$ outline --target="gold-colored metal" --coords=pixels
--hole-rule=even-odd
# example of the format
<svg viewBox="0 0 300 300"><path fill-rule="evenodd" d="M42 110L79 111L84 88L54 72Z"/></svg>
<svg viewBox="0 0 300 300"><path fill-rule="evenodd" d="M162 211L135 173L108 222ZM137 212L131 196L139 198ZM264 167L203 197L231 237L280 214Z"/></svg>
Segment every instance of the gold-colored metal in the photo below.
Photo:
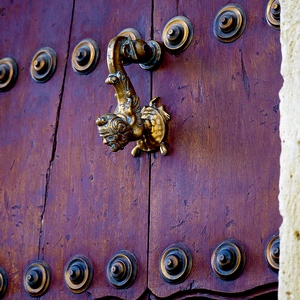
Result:
<svg viewBox="0 0 300 300"><path fill-rule="evenodd" d="M65 268L64 272L64 276L65 282L70 291L77 294L82 293L88 289L92 281L93 277L93 270L92 263L89 258L82 255L77 255L70 259Z"/></svg>
<svg viewBox="0 0 300 300"><path fill-rule="evenodd" d="M41 296L45 294L49 287L51 279L50 270L50 269L49 265L45 262L41 260L37 260L30 264L27 268L24 274L23 281L24 288L27 293L31 296L33 297L37 297Z"/></svg>
<svg viewBox="0 0 300 300"><path fill-rule="evenodd" d="M183 246L184 245L174 244L165 249L162 254L160 260L159 267L159 271L163 279L167 282L173 284L177 284L183 282L187 277L190 273L192 266L192 257L189 249Z"/></svg>
<svg viewBox="0 0 300 300"><path fill-rule="evenodd" d="M103 115L96 120L99 134L103 139L103 143L109 146L112 152L124 149L127 144L132 141L137 141L137 144L132 151L132 155L136 156L140 150L151 152L159 149L163 155L167 155L167 149L164 143L164 139L166 134L166 122L170 119L170 115L166 112L162 106L156 107L155 102L158 98L152 99L149 105L141 109L140 104L140 100L123 66L126 64L137 63L141 64L146 68L157 65L161 59L161 50L159 44L154 41L146 42L139 39L133 40L128 36L117 36L111 40L108 46L107 59L108 68L110 73L105 82L114 86L118 105L113 113Z"/></svg>
<svg viewBox="0 0 300 300"><path fill-rule="evenodd" d="M279 271L279 265L280 247L280 240L278 235L277 235L273 237L272 238L267 245L265 253L266 259L270 268L274 271L277 272Z"/></svg>
<svg viewBox="0 0 300 300"><path fill-rule="evenodd" d="M211 259L211 265L214 272L217 276L224 280L233 280L237 278L242 272L245 266L246 260L246 255L242 244L236 240L230 239L226 240L220 244L214 249Z"/></svg>
<svg viewBox="0 0 300 300"><path fill-rule="evenodd" d="M123 30L117 35L120 36L130 37L132 41L133 40L142 39L141 35L140 34L136 29L132 28L127 28Z"/></svg>
<svg viewBox="0 0 300 300"><path fill-rule="evenodd" d="M18 67L16 61L12 58L8 57L0 60L0 92L4 92L10 90L14 85L17 79L18 75Z"/></svg>
<svg viewBox="0 0 300 300"><path fill-rule="evenodd" d="M93 71L96 67L99 61L100 55L100 50L98 45L96 41L92 39L88 38L83 40L74 48L72 55L72 67L75 72L82 75L85 75Z"/></svg>
<svg viewBox="0 0 300 300"><path fill-rule="evenodd" d="M55 51L49 47L44 47L46 48L42 48L33 56L30 69L31 75L31 76L36 82L41 83L47 82L53 75L56 69L57 61L57 57Z"/></svg>
<svg viewBox="0 0 300 300"><path fill-rule="evenodd" d="M280 17L281 9L280 0L269 0L266 10L266 19L269 26L277 30L280 30Z"/></svg>
<svg viewBox="0 0 300 300"><path fill-rule="evenodd" d="M7 274L4 269L0 267L0 298L1 300L4 296L6 292L8 285L8 278Z"/></svg>
<svg viewBox="0 0 300 300"><path fill-rule="evenodd" d="M192 40L193 36L193 27L191 21L187 18L183 16L177 16L168 21L163 30L162 37L164 44L168 51L175 54L179 53L185 50L190 44Z"/></svg>
<svg viewBox="0 0 300 300"><path fill-rule="evenodd" d="M118 289L124 289L130 287L134 281L136 277L138 269L136 259L134 255L129 251L123 250L114 255L110 260L107 266L106 275L107 273L107 278L110 284L114 287Z"/></svg>
<svg viewBox="0 0 300 300"><path fill-rule="evenodd" d="M229 4L222 8L217 14L214 20L213 30L216 38L223 42L229 43L234 41L241 36L245 28L246 24L246 15L244 9L240 6L236 4Z"/></svg>

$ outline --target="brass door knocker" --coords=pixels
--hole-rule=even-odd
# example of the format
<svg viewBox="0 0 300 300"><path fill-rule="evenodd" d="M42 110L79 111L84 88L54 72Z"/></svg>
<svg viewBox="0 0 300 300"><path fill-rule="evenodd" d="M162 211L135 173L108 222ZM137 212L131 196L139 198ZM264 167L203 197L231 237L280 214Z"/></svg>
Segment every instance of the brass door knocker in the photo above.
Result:
<svg viewBox="0 0 300 300"><path fill-rule="evenodd" d="M99 134L103 139L103 143L110 147L111 151L115 152L123 149L131 141L138 142L131 152L133 156L136 156L140 150L150 152L160 149L160 151L163 155L167 155L167 150L164 140L166 133L166 123L170 119L170 115L164 110L163 106L156 107L155 103L158 97L151 100L149 104L141 109L140 104L140 100L123 66L133 63L138 63L144 69L152 69L160 63L162 56L162 50L159 44L154 41L145 42L134 35L135 31L129 31L130 34L117 36L109 42L107 53L107 59L108 69L110 73L105 82L113 85L116 91L116 96L118 104L114 112L102 115L96 121Z"/></svg>

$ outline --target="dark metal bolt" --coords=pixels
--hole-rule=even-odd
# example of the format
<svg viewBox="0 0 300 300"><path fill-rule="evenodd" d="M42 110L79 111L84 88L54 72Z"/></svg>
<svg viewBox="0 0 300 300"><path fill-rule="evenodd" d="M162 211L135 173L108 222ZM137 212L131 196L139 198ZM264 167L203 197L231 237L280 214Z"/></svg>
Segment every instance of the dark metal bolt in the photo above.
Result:
<svg viewBox="0 0 300 300"><path fill-rule="evenodd" d="M218 254L216 259L219 267L224 270L230 270L235 263L235 256L233 252L229 249L222 249Z"/></svg>
<svg viewBox="0 0 300 300"><path fill-rule="evenodd" d="M236 19L230 14L228 13L226 13L222 15L219 21L219 25L220 29L224 32L228 32L232 31L235 27L236 23Z"/></svg>
<svg viewBox="0 0 300 300"><path fill-rule="evenodd" d="M280 3L277 1L276 1L272 4L271 8L271 12L274 18L276 19L280 19L280 15L281 9Z"/></svg>
<svg viewBox="0 0 300 300"><path fill-rule="evenodd" d="M45 70L47 66L47 62L46 58L42 55L41 55L39 56L35 59L35 60L33 64L34 66L35 71L40 74L42 74Z"/></svg>
<svg viewBox="0 0 300 300"><path fill-rule="evenodd" d="M81 266L77 264L73 264L68 271L69 277L70 275L70 279L73 283L77 283L82 281L84 274L84 272Z"/></svg>
<svg viewBox="0 0 300 300"><path fill-rule="evenodd" d="M41 274L39 270L34 268L30 272L27 276L26 278L27 278L28 285L32 288L36 288L40 286L42 278L41 279Z"/></svg>
<svg viewBox="0 0 300 300"><path fill-rule="evenodd" d="M183 35L183 30L182 26L178 25L177 25L170 27L167 32L167 38L170 44L176 45L177 44L181 42Z"/></svg>
<svg viewBox="0 0 300 300"><path fill-rule="evenodd" d="M227 261L227 259L225 255L221 254L218 256L218 261L222 263L226 263Z"/></svg>
<svg viewBox="0 0 300 300"><path fill-rule="evenodd" d="M87 64L90 58L90 51L88 47L82 46L77 52L75 57L76 61L79 65L83 66Z"/></svg>
<svg viewBox="0 0 300 300"><path fill-rule="evenodd" d="M164 265L165 265L166 270L170 273L175 273L178 268L179 268L180 262L179 258L175 255L170 255L166 257Z"/></svg>
<svg viewBox="0 0 300 300"><path fill-rule="evenodd" d="M280 4L276 2L274 2L272 6L272 9L275 11L279 11L280 9Z"/></svg>
<svg viewBox="0 0 300 300"><path fill-rule="evenodd" d="M123 277L126 271L126 267L122 261L118 261L114 263L111 268L111 272L113 277L115 278L119 278L119 279Z"/></svg>
<svg viewBox="0 0 300 300"><path fill-rule="evenodd" d="M9 74L9 72L6 66L7 66L6 64L2 64L1 66L0 64L0 82L3 83L7 81Z"/></svg>
<svg viewBox="0 0 300 300"><path fill-rule="evenodd" d="M280 251L280 247L279 243L275 242L271 247L270 251L271 253L272 258L273 256L274 261L279 262Z"/></svg>

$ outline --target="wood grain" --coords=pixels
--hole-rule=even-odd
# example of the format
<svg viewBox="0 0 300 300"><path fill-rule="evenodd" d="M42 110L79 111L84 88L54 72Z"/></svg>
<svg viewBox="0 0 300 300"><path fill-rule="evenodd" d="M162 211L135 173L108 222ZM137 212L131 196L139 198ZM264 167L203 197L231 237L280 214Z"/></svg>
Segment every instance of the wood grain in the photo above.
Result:
<svg viewBox="0 0 300 300"><path fill-rule="evenodd" d="M85 76L74 73L69 59L57 138L57 147L51 175L44 226L42 249L42 255L49 263L55 271L53 275L52 292L44 299L85 299L86 293L79 295L72 295L65 286L63 276L63 267L71 257L77 254L85 255L92 260L94 268L94 279L88 292L95 298L106 296L110 297L117 296L123 299L137 299L146 289L147 279L148 215L149 166L148 154L143 155L139 158L133 158L130 152L134 144L130 145L123 151L112 153L108 147L102 144L102 140L98 135L95 121L100 115L113 111L117 104L114 88L104 82L108 75L106 59L106 51L109 41L125 28L132 27L138 30L145 39L149 39L151 26L151 3L147 1L110 1L109 5L104 1L94 1L90 4L85 1L76 1L70 45L70 55L75 47L82 39L93 38L98 42L101 50L100 62L93 72ZM138 263L138 276L131 288L118 290L110 286L106 277L106 267L111 257L120 250L128 250L136 256ZM137 65L126 68L143 106L150 100L150 74ZM137 5L146 10L136 10Z"/></svg>
<svg viewBox="0 0 300 300"><path fill-rule="evenodd" d="M1 30L0 45L0 58L11 56L18 62L19 74L17 82L13 89L4 93L0 93L0 193L0 216L1 222L0 239L1 243L0 264L7 272L9 279L9 286L5 299L27 299L23 286L23 274L27 265L33 261L39 258L39 240L42 227L48 171L51 159L58 106L59 105L65 65L65 57L67 53L69 29L71 19L72 1L53 1L50 7L46 1L1 1L0 8L0 26ZM58 60L57 70L52 79L44 84L38 84L31 79L30 72L30 65L32 57L40 48L46 46L51 47L57 52Z"/></svg>
<svg viewBox="0 0 300 300"><path fill-rule="evenodd" d="M240 2L247 14L247 26L242 36L234 42L229 44L219 42L213 35L212 28L215 15L228 2L221 1L193 1L186 5L181 0L166 4L155 0L154 39L160 39L162 29L169 19L176 15L183 15L191 19L194 29L194 37L191 45L186 51L178 55L166 54L164 62L159 70L153 74L153 94L159 96L171 115L169 134L170 155L163 157L154 155L151 170L149 276L149 288L156 295L162 297L168 296L180 291L182 296L187 295L193 291L213 291L227 293L245 292L259 286L276 286L277 274L269 269L264 259L264 250L269 238L278 231L281 220L278 210L278 189L280 142L278 133L279 117L278 106L279 102L278 95L282 82L279 70L281 58L280 51L279 32L271 29L264 19L265 5L262 1ZM248 255L245 269L241 276L233 281L224 282L213 274L210 265L211 252L219 243L228 238L234 238L242 242ZM180 243L188 247L193 255L193 269L187 280L177 285L171 285L163 281L158 272L158 262L163 249L174 243Z"/></svg>
<svg viewBox="0 0 300 300"><path fill-rule="evenodd" d="M264 20L265 2L257 0L240 2L247 14L246 30L239 39L229 44L220 43L212 33L213 20L218 10L229 3L223 0L183 1L131 0L91 1L76 0L60 1L5 1L0 4L0 57L11 56L17 60L19 67L19 77L14 89L0 95L0 193L1 243L0 264L9 274L8 299L31 298L23 292L22 279L26 266L35 259L43 259L51 266L52 278L50 289L42 299L157 299L164 297L171 299L183 299L188 296L195 299L243 298L250 295L260 297L277 292L277 274L269 269L265 261L264 252L268 240L277 233L281 220L278 210L278 188L280 143L278 131L279 119L279 103L278 92L281 86L279 32L271 29ZM159 153L132 158L130 145L123 151L111 154L98 135L95 121L98 116L113 111L116 105L113 87L104 83L107 76L106 49L109 41L125 28L132 27L138 30L146 41L153 38L159 42L165 24L175 15L183 15L191 19L194 29L194 38L188 49L179 55L165 53L163 64L152 73L135 66L125 67L143 105L147 105L152 97L160 97L160 101L171 115L168 138L169 154L163 158ZM219 243L228 238L235 238L242 242L247 254L247 263L243 274L235 281L222 281L213 274L210 265L211 252ZM182 284L173 285L164 282L158 272L159 258L164 249L173 243L181 243L192 251L193 267L190 275ZM129 250L136 256L138 263L138 278L129 289L116 290L106 280L106 267L110 258L119 250ZM66 287L63 276L64 266L77 253L91 258L94 269L94 279L87 293L74 295ZM93 38L99 43L101 54L99 64L93 72L84 76L74 73L71 64L72 50L84 38ZM35 52L45 46L51 47L58 53L58 66L53 78L45 84L38 84L30 78L29 68L31 59Z"/></svg>

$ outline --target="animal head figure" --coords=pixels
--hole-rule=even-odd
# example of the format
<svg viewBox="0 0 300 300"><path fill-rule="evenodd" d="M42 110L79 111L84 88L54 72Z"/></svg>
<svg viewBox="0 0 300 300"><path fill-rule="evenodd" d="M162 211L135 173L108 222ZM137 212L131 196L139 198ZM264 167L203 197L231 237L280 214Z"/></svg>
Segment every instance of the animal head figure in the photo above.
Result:
<svg viewBox="0 0 300 300"><path fill-rule="evenodd" d="M99 135L103 138L103 143L110 147L111 151L115 152L119 150L123 150L126 145L132 140L133 131L131 126L126 123L123 119L115 114L107 114L100 116L96 121L97 126Z"/></svg>

